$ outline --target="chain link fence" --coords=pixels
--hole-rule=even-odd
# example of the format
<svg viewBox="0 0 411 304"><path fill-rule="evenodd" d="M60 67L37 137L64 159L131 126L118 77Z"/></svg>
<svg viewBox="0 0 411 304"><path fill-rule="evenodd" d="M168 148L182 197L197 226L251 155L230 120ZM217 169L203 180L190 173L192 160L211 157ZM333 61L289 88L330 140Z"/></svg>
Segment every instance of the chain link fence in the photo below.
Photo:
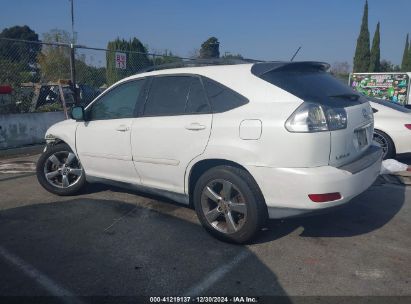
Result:
<svg viewBox="0 0 411 304"><path fill-rule="evenodd" d="M110 85L123 78L137 73L151 66L164 64L187 60L187 58L172 56L119 50L115 51L61 43L54 43L36 42L4 38L0 38L0 114L65 110L74 104L87 105Z"/></svg>

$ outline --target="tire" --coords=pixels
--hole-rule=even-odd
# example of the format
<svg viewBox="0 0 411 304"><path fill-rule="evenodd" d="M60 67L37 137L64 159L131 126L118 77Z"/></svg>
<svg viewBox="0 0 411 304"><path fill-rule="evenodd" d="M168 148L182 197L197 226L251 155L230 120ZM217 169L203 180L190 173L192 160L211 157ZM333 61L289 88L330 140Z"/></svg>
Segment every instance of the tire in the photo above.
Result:
<svg viewBox="0 0 411 304"><path fill-rule="evenodd" d="M36 172L37 178L41 186L51 193L63 196L73 195L79 192L86 183L85 172L76 156L67 144L63 143L51 146L48 146L45 152L40 157L36 166Z"/></svg>
<svg viewBox="0 0 411 304"><path fill-rule="evenodd" d="M384 155L383 154L383 159L387 159L394 158L396 155L395 145L389 135L379 130L375 129L373 135L373 139L380 144L383 149Z"/></svg>
<svg viewBox="0 0 411 304"><path fill-rule="evenodd" d="M262 228L268 216L267 208L262 194L258 186L250 174L246 171L239 168L228 166L219 166L210 169L200 176L195 185L193 196L193 201L196 212L199 219L204 228L211 234L221 240L236 243L245 243L252 239L255 235Z"/></svg>

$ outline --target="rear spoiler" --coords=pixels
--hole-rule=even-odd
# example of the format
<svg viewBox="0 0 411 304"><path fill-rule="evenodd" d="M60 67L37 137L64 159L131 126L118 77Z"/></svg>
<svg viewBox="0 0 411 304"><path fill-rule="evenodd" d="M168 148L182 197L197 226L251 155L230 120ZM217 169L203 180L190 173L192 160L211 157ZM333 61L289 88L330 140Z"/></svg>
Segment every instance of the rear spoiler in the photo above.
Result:
<svg viewBox="0 0 411 304"><path fill-rule="evenodd" d="M256 76L260 77L269 72L274 71L302 71L306 70L323 71L327 71L330 67L329 63L309 61L304 62L270 62L256 63L252 66L251 71Z"/></svg>

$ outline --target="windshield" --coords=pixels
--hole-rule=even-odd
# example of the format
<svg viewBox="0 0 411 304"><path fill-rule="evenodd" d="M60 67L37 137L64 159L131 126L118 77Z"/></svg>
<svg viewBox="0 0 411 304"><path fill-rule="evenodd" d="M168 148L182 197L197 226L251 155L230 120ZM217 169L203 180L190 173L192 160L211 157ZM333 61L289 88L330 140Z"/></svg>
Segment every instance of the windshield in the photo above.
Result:
<svg viewBox="0 0 411 304"><path fill-rule="evenodd" d="M401 105L388 100L379 99L375 98L369 98L368 97L369 101L385 106L398 111L405 113L411 113L411 110Z"/></svg>

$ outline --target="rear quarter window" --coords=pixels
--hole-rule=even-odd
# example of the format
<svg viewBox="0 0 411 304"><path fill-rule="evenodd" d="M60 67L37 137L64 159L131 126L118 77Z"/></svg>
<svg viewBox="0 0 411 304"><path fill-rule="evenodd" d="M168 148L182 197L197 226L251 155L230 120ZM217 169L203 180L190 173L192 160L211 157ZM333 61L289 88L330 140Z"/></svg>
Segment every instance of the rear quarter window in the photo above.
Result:
<svg viewBox="0 0 411 304"><path fill-rule="evenodd" d="M212 108L213 113L218 113L225 112L244 105L249 102L247 98L243 96L231 89L217 82L207 78L203 77L203 81L207 94L209 100Z"/></svg>

